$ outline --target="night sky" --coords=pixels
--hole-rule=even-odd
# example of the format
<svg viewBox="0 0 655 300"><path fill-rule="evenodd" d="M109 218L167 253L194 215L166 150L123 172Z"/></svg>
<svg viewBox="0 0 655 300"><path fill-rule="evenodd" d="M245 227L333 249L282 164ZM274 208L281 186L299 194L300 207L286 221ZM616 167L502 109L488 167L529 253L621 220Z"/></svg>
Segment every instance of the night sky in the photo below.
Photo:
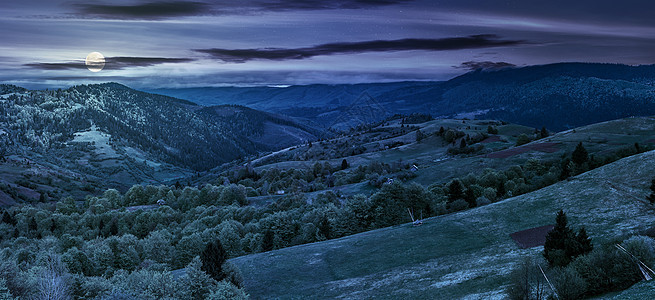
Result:
<svg viewBox="0 0 655 300"><path fill-rule="evenodd" d="M23 1L1 1L0 11L0 81L30 88L65 87L77 84L114 81L138 88L244 85L284 85L293 84L381 82L411 80L445 80L479 67L521 66L560 62L598 62L636 64L655 64L655 1L561 0L540 1L522 0L497 1L473 0L333 0L153 1L124 1L27 0ZM102 52L107 61L104 69L96 74L87 70L83 59L92 51Z"/></svg>

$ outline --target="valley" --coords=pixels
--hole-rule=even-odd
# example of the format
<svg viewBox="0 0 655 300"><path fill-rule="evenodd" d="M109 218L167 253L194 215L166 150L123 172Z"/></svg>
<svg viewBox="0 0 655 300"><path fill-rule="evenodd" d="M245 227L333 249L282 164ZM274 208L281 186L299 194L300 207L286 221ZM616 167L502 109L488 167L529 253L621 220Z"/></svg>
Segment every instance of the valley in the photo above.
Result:
<svg viewBox="0 0 655 300"><path fill-rule="evenodd" d="M614 101L590 104L593 94L567 94L576 99L567 106L554 99L542 108L531 102L511 102L517 109L507 110L500 98L524 99L495 90L487 105L474 99L481 96L457 94L458 106L445 100L455 91L484 83L499 87L528 71L537 75L525 78L516 92L551 79L559 83L547 89L559 92L573 74L549 77L551 73L567 74L571 64L481 72L475 71L446 82L412 82L343 86L303 86L280 88L220 88L164 91L172 94L197 95L195 102L138 91L116 83L76 86L66 89L33 91L7 85L0 85L1 132L0 189L2 258L0 276L11 291L30 281L47 254L61 257L61 272L80 296L100 297L122 291L135 298L156 294L162 297L185 298L196 292L187 286L212 284L237 298L247 295L253 299L311 297L319 293L330 298L503 298L515 285L513 277L522 260L541 257L542 246L522 250L509 236L514 232L552 224L557 211L565 210L574 226L585 226L596 247L652 234L652 208L647 197L655 152L655 117L650 116L649 85L628 75L602 79L628 84L643 106L620 105ZM218 239L225 259L222 281L210 281L201 269L206 250ZM598 71L619 67L608 65L582 65L575 74L585 86ZM607 289L606 297L639 295L649 284L639 283L625 290ZM295 99L289 93L317 98L298 107L271 98ZM127 283L147 281L164 289L140 289ZM526 105L535 113L553 112L552 117L527 117ZM584 114L564 115L564 110L578 111L577 104L587 107ZM546 271L561 286L557 271L547 267ZM398 100L397 94L406 93L413 101ZM414 217L421 219L420 227L410 224ZM640 256L649 263L655 262L654 256ZM628 279L629 285L638 281L633 273ZM30 289L17 294L30 298Z"/></svg>

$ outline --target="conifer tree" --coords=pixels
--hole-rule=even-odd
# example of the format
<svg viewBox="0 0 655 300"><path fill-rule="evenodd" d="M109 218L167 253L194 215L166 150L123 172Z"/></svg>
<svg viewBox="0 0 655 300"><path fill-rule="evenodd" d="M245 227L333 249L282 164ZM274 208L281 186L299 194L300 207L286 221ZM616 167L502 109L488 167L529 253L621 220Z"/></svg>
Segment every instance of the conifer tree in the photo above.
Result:
<svg viewBox="0 0 655 300"><path fill-rule="evenodd" d="M570 177L571 175L571 170L569 167L570 161L571 163L570 159L566 158L568 159L563 160L561 166L561 171L559 177L560 180L564 180Z"/></svg>
<svg viewBox="0 0 655 300"><path fill-rule="evenodd" d="M462 199L463 197L463 188L461 182L458 180L453 180L448 186L448 198L449 202L452 202L458 199Z"/></svg>
<svg viewBox="0 0 655 300"><path fill-rule="evenodd" d="M273 250L274 244L274 232L271 230L269 229L265 231L264 234L262 242L262 251L268 251Z"/></svg>
<svg viewBox="0 0 655 300"><path fill-rule="evenodd" d="M465 193L464 198L464 199L468 204L470 208L476 207L477 203L476 202L475 195L472 189L470 188L468 188Z"/></svg>
<svg viewBox="0 0 655 300"><path fill-rule="evenodd" d="M549 135L548 130L544 127L543 126L540 132L540 137L543 138L548 137Z"/></svg>
<svg viewBox="0 0 655 300"><path fill-rule="evenodd" d="M551 266L564 266L569 263L569 259L566 253L567 244L575 236L567 224L567 218L563 210L560 210L556 217L556 223L553 229L547 234L543 253L544 256Z"/></svg>
<svg viewBox="0 0 655 300"><path fill-rule="evenodd" d="M586 230L584 226L582 226L578 232L577 236L576 234L576 239L580 246L580 253L578 254L582 255L591 252L593 249L593 244L592 246L591 240L588 236Z"/></svg>
<svg viewBox="0 0 655 300"><path fill-rule="evenodd" d="M501 198L505 196L506 192L505 186L504 182L501 181L498 186L497 191L497 195L495 195L499 198Z"/></svg>
<svg viewBox="0 0 655 300"><path fill-rule="evenodd" d="M592 251L593 247L591 240L588 236L585 228L583 227L580 229L577 236L567 224L567 218L564 212L560 210L557 215L556 220L556 224L553 229L547 234L543 254L550 266L556 266L563 267L567 265L576 257Z"/></svg>
<svg viewBox="0 0 655 300"><path fill-rule="evenodd" d="M200 256L202 263L201 269L217 281L221 281L225 276L223 269L223 265L227 259L227 254L222 245L219 239L206 245Z"/></svg>
<svg viewBox="0 0 655 300"><path fill-rule="evenodd" d="M331 225L329 220L327 216L325 215L323 215L319 224L319 234L323 235L326 239L330 239L331 237Z"/></svg>
<svg viewBox="0 0 655 300"><path fill-rule="evenodd" d="M579 166L586 162L588 159L588 153L584 146L583 145L581 141L576 147L572 154L572 160L575 164Z"/></svg>

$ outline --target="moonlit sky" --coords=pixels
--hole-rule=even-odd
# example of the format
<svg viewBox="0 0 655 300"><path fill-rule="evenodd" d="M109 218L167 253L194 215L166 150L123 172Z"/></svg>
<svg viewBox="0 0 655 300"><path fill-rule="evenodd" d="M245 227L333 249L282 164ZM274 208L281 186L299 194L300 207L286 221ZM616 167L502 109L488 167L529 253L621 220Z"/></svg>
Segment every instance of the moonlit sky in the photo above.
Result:
<svg viewBox="0 0 655 300"><path fill-rule="evenodd" d="M560 62L598 62L636 64L655 64L655 1L563 0L538 1L526 0L495 1L491 0L313 0L167 1L127 1L26 0L0 2L0 81L30 88L65 87L77 84L115 81L137 88L274 85L295 84L383 82L409 80L445 80L478 67L520 66ZM95 50L106 56L106 67L99 73L91 73L84 64L84 57Z"/></svg>

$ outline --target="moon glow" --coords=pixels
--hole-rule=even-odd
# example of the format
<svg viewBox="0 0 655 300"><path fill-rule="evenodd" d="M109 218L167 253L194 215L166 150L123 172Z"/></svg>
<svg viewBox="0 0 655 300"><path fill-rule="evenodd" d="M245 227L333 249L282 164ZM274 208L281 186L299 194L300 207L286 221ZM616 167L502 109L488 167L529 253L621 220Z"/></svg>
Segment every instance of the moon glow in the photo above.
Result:
<svg viewBox="0 0 655 300"><path fill-rule="evenodd" d="M85 62L86 65L88 69L92 72L98 72L100 71L104 68L105 64L105 59L103 55L101 53L97 52L91 52L91 53L87 55Z"/></svg>

